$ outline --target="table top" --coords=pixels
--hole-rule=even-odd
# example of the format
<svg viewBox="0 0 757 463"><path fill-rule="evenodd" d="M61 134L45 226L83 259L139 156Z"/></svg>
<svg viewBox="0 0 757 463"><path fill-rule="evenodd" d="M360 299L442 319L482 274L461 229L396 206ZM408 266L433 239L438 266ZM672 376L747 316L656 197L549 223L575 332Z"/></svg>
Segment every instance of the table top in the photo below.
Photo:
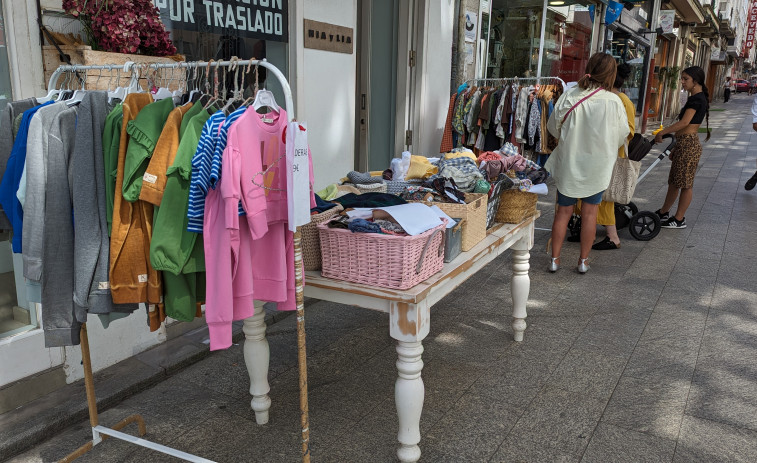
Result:
<svg viewBox="0 0 757 463"><path fill-rule="evenodd" d="M463 252L451 262L445 263L443 269L417 285L405 290L390 289L322 277L319 271L305 271L305 295L327 300L324 295L332 292L355 295L360 299L366 298L415 304L426 302L432 305L454 289L469 277L509 248L522 237L524 232L532 231L534 222L541 215L537 213L517 224L496 224L487 231L487 236L469 251ZM336 302L343 302L343 300L332 299ZM356 301L355 305L363 305Z"/></svg>

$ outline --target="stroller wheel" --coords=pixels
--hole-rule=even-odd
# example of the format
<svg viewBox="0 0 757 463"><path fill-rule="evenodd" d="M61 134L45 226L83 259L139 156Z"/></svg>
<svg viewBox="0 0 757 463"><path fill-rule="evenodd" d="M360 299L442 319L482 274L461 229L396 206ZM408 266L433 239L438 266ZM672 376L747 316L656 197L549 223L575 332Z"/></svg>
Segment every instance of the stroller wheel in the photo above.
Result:
<svg viewBox="0 0 757 463"><path fill-rule="evenodd" d="M632 217L638 212L637 206L633 202L629 202L631 203L625 205L616 203L614 209L616 224L617 229L621 229L628 226Z"/></svg>
<svg viewBox="0 0 757 463"><path fill-rule="evenodd" d="M634 215L631 219L629 227L629 232L636 240L643 241L647 241L652 239L659 234L661 227L661 223L659 217L654 212L646 211L641 211Z"/></svg>

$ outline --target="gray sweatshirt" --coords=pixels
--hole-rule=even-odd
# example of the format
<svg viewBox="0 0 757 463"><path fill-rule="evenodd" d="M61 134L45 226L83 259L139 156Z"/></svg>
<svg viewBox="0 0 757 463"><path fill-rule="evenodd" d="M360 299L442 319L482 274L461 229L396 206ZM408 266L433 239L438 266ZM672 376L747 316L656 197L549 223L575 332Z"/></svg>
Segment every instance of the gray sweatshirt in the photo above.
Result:
<svg viewBox="0 0 757 463"><path fill-rule="evenodd" d="M131 313L138 308L138 304L113 305L109 284L109 253L110 249L106 213L105 179L102 140L105 119L108 113L107 92L87 92L79 105L78 118L75 131L76 141L71 161L73 174L72 189L74 220L74 287L73 298L76 308L76 319L80 322L86 322L87 313L98 314L109 314L113 312Z"/></svg>
<svg viewBox="0 0 757 463"><path fill-rule="evenodd" d="M0 113L0 182L5 172L15 138L13 128L15 117L37 105L36 99L31 98L29 99L21 100L8 103L4 109ZM11 225L0 204L0 230L12 230Z"/></svg>
<svg viewBox="0 0 757 463"><path fill-rule="evenodd" d="M75 309L72 295L74 290L74 273L71 268L74 257L74 230L72 216L72 167L71 160L75 139L75 130L78 107L74 106L65 109L56 115L50 128L47 158L47 179L45 191L45 213L42 261L42 317L46 348L80 344L80 324L75 315ZM31 190L27 202L31 199Z"/></svg>
<svg viewBox="0 0 757 463"><path fill-rule="evenodd" d="M49 145L53 135L53 126L59 123L57 119L60 113L68 108L65 102L58 102L39 109L31 119L29 128L26 159L26 200L24 204L23 239L22 246L24 275L27 279L40 282L42 265L44 230L47 225L46 220L45 202L47 175L47 159L49 155Z"/></svg>

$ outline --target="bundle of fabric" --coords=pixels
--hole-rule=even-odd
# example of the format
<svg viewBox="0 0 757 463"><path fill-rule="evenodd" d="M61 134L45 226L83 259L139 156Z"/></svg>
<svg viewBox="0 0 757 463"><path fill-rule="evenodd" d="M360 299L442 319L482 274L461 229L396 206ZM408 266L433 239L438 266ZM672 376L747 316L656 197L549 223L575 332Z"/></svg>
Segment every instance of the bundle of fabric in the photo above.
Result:
<svg viewBox="0 0 757 463"><path fill-rule="evenodd" d="M483 179L483 175L479 170L477 165L475 156L471 153L445 153L439 161L439 173L428 180L434 180L441 177L453 180L461 192L472 192L478 180Z"/></svg>

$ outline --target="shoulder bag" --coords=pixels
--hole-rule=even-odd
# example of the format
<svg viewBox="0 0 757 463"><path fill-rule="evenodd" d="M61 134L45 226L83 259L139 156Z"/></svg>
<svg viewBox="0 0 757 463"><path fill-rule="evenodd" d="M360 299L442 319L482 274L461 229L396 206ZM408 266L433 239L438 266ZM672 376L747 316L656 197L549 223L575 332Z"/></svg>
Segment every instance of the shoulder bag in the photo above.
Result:
<svg viewBox="0 0 757 463"><path fill-rule="evenodd" d="M635 190L636 184L640 169L641 162L630 159L629 154L629 145L627 141L624 145L626 153L626 158L616 158L609 185L604 192L602 199L608 202L612 202L625 205L631 201Z"/></svg>

